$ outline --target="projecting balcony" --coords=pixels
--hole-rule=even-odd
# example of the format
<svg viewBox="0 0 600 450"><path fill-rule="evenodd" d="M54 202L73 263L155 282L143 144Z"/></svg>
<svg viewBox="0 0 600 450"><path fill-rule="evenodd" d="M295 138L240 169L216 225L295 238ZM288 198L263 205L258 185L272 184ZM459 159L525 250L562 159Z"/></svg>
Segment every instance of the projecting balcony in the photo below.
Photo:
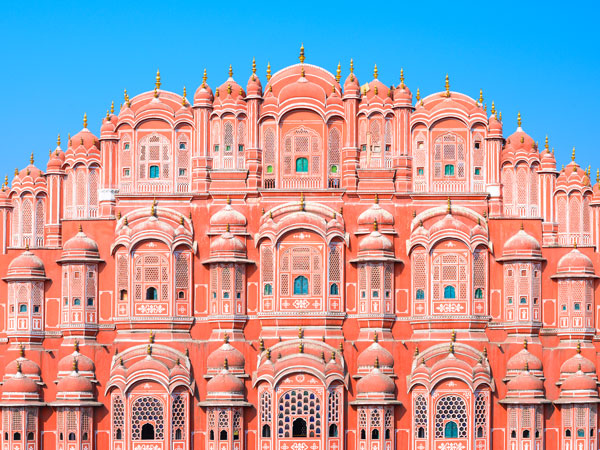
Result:
<svg viewBox="0 0 600 450"><path fill-rule="evenodd" d="M282 189L317 189L321 188L322 184L322 177L296 177L292 178L284 178L282 181Z"/></svg>

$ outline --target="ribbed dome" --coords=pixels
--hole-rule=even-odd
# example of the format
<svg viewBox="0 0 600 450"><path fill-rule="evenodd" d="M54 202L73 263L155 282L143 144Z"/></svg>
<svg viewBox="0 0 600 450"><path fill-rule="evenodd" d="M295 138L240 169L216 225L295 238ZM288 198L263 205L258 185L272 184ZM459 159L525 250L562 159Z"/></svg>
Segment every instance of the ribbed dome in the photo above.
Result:
<svg viewBox="0 0 600 450"><path fill-rule="evenodd" d="M371 207L364 211L360 214L357 220L359 227L371 227L376 221L380 227L385 227L392 226L394 223L394 218L391 213L380 206L377 199Z"/></svg>
<svg viewBox="0 0 600 450"><path fill-rule="evenodd" d="M70 374L60 379L57 385L57 397L61 397L61 394L73 394L77 393L88 394L93 394L93 386L91 382L88 378L83 376L77 372L73 372Z"/></svg>
<svg viewBox="0 0 600 450"><path fill-rule="evenodd" d="M82 373L93 372L95 371L95 366L93 361L88 357L82 354L77 351L67 355L60 360L58 364L58 373L67 373L73 370L74 359L76 361L77 367L78 372Z"/></svg>
<svg viewBox="0 0 600 450"><path fill-rule="evenodd" d="M255 96L261 96L262 94L262 86L259 78L254 72L250 77L248 81L246 91L247 91L247 95L248 97Z"/></svg>
<svg viewBox="0 0 600 450"><path fill-rule="evenodd" d="M393 252L393 245L391 241L386 236L382 235L379 231L375 230L361 240L358 247L359 252Z"/></svg>
<svg viewBox="0 0 600 450"><path fill-rule="evenodd" d="M571 374L575 373L580 370L586 374L596 374L596 368L593 362L588 359L584 357L579 353L577 353L562 364L560 370L562 376L565 376L562 374Z"/></svg>
<svg viewBox="0 0 600 450"><path fill-rule="evenodd" d="M20 277L24 276L45 277L45 270L44 265L41 259L28 250L27 250L18 256L9 264L7 273L9 277Z"/></svg>
<svg viewBox="0 0 600 450"><path fill-rule="evenodd" d="M508 360L507 365L507 371L521 371L527 366L530 371L542 371L542 363L540 359L534 355L529 352L526 348L524 348L514 355Z"/></svg>
<svg viewBox="0 0 600 450"><path fill-rule="evenodd" d="M571 274L575 275L584 274L594 274L594 266L590 258L583 254L577 249L573 249L559 260L557 268L558 268L558 274Z"/></svg>
<svg viewBox="0 0 600 450"><path fill-rule="evenodd" d="M4 382L2 389L3 395L12 394L10 393L21 394L38 394L39 390L38 386L35 381L19 372L17 374Z"/></svg>
<svg viewBox="0 0 600 450"><path fill-rule="evenodd" d="M63 255L68 254L86 256L99 258L98 248L98 244L92 239L87 236L80 228L80 231L66 242L63 247Z"/></svg>
<svg viewBox="0 0 600 450"><path fill-rule="evenodd" d="M575 390L586 391L588 390L597 391L597 384L596 380L585 374L580 370L567 378L563 383L561 387L561 391L573 391Z"/></svg>
<svg viewBox="0 0 600 450"><path fill-rule="evenodd" d="M356 76L351 72L346 79L344 85L344 96L350 96L348 95L356 96L360 96L360 85L358 80Z"/></svg>
<svg viewBox="0 0 600 450"><path fill-rule="evenodd" d="M543 391L543 382L537 377L532 374L528 371L524 371L512 379L507 383L507 389L510 391Z"/></svg>
<svg viewBox="0 0 600 450"><path fill-rule="evenodd" d="M226 369L224 369L207 383L207 397L209 398L213 397L228 398L228 397L235 398L243 397L244 393L244 384L240 379L233 375Z"/></svg>
<svg viewBox="0 0 600 450"><path fill-rule="evenodd" d="M226 342L210 354L207 359L207 367L209 371L219 372L223 368L226 360L230 371L243 372L245 367L245 359L242 353L230 344Z"/></svg>
<svg viewBox="0 0 600 450"><path fill-rule="evenodd" d="M381 372L379 368L374 368L370 373L358 381L356 387L358 395L368 395L377 394L385 396L394 396L395 392L395 383L390 377Z"/></svg>
<svg viewBox="0 0 600 450"><path fill-rule="evenodd" d="M228 225L233 226L244 226L247 224L247 220L245 216L241 213L237 211L228 203L224 208L220 210L216 213L210 218L210 226L220 226L224 227Z"/></svg>
<svg viewBox="0 0 600 450"><path fill-rule="evenodd" d="M312 99L320 103L325 104L326 98L326 93L319 85L310 81L304 76L300 76L297 81L282 88L278 96L280 105L286 101L291 100L296 101L301 98Z"/></svg>
<svg viewBox="0 0 600 450"><path fill-rule="evenodd" d="M512 257L518 258L523 257L527 258L534 257L541 257L541 247L538 241L532 236L522 229L521 229L506 241L503 250L503 258Z"/></svg>
<svg viewBox="0 0 600 450"><path fill-rule="evenodd" d="M41 370L39 366L34 362L22 356L12 361L6 366L5 374L13 376L18 372L18 365L20 365L22 374L29 377L33 379L39 379L41 374Z"/></svg>
<svg viewBox="0 0 600 450"><path fill-rule="evenodd" d="M357 359L357 366L360 368L366 367L370 368L375 367L377 362L381 368L392 368L394 365L394 360L392 354L377 342L373 342L371 345L361 352Z"/></svg>
<svg viewBox="0 0 600 450"><path fill-rule="evenodd" d="M211 255L218 253L229 253L233 256L238 255L241 257L245 257L246 253L246 248L245 244L231 233L227 231L222 235L216 238L210 245Z"/></svg>

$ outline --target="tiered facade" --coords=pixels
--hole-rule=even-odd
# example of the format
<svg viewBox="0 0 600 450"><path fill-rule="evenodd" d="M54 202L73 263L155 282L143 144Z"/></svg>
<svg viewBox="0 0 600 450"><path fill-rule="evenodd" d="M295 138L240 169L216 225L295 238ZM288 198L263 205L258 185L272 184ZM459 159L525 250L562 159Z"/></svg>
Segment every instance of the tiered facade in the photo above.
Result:
<svg viewBox="0 0 600 450"><path fill-rule="evenodd" d="M192 99L162 89L158 74L155 90L125 100L119 112L107 111L98 138L86 127L51 152L45 173L31 162L0 190L0 359L3 370L1 397L1 449L234 450L468 450L596 450L598 383L596 368L600 304L595 299L600 231L600 189L574 160L560 171L547 143L542 151L521 127L504 139L500 113L450 88L415 100L402 76L399 86L386 86L377 77L361 86L352 69L342 85L340 76L304 62L303 52L298 64L267 75L264 89L254 68L245 88L230 77L212 93L205 76Z"/></svg>

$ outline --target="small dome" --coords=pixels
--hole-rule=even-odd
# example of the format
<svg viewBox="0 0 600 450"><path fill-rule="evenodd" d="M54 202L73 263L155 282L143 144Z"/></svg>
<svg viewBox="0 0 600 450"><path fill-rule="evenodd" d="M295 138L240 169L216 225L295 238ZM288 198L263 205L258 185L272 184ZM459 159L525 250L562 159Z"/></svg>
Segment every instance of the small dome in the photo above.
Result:
<svg viewBox="0 0 600 450"><path fill-rule="evenodd" d="M383 235L378 231L374 230L367 236L361 239L358 249L359 253L366 252L366 253L389 252L393 252L394 248L392 242L387 237Z"/></svg>
<svg viewBox="0 0 600 450"><path fill-rule="evenodd" d="M94 362L88 357L80 353L79 353L78 349L72 353L67 355L60 360L58 364L58 373L69 373L73 371L73 367L74 361L76 361L77 369L79 373L94 373L95 369Z"/></svg>
<svg viewBox="0 0 600 450"><path fill-rule="evenodd" d="M194 96L194 104L201 103L212 103L214 98L212 90L209 85L204 82L197 89Z"/></svg>
<svg viewBox="0 0 600 450"><path fill-rule="evenodd" d="M99 258L98 244L84 233L80 226L80 231L66 242L63 247L63 257L67 254L71 256L90 257Z"/></svg>
<svg viewBox="0 0 600 450"><path fill-rule="evenodd" d="M585 255L575 248L561 258L558 263L557 270L557 274L566 275L592 275L595 273L593 264L590 258Z"/></svg>
<svg viewBox="0 0 600 450"><path fill-rule="evenodd" d="M410 89L405 85L403 80L400 85L394 90L393 95L394 103L399 106L412 106L412 102L413 98Z"/></svg>
<svg viewBox="0 0 600 450"><path fill-rule="evenodd" d="M5 381L2 388L3 396L14 394L39 394L39 390L38 386L33 379L29 377L24 375L20 372L17 372L17 374Z"/></svg>
<svg viewBox="0 0 600 450"><path fill-rule="evenodd" d="M471 230L465 223L458 219L449 212L443 219L436 222L431 226L429 232L430 236L434 236L437 232L455 231L463 233L470 236Z"/></svg>
<svg viewBox="0 0 600 450"><path fill-rule="evenodd" d="M360 96L360 85L358 80L352 71L346 79L344 85L344 96Z"/></svg>
<svg viewBox="0 0 600 450"><path fill-rule="evenodd" d="M56 150L51 152L47 165L47 172L53 172L61 170L65 159L65 155L63 151L57 146Z"/></svg>
<svg viewBox="0 0 600 450"><path fill-rule="evenodd" d="M244 384L239 378L231 374L227 369L223 369L220 373L208 381L206 389L207 389L207 397L214 397L229 398L243 397L244 393Z"/></svg>
<svg viewBox="0 0 600 450"><path fill-rule="evenodd" d="M565 376L565 374L571 374L575 373L580 370L586 374L592 374L596 375L596 368L593 362L586 358L581 355L581 353L577 353L562 364L560 370L561 376Z"/></svg>
<svg viewBox="0 0 600 450"><path fill-rule="evenodd" d="M524 132L520 126L519 126L515 132L506 139L506 144L503 150L503 160L505 160L514 157L517 153L522 154L538 156L537 146L534 140L528 134Z"/></svg>
<svg viewBox="0 0 600 450"><path fill-rule="evenodd" d="M63 396L60 394L74 394L78 393L83 394L88 394L88 395L93 393L93 386L91 382L88 378L83 376L77 372L72 372L68 375L60 379L57 385L57 398Z"/></svg>
<svg viewBox="0 0 600 450"><path fill-rule="evenodd" d="M467 373L472 373L472 368L467 362L462 359L457 358L452 350L445 358L440 359L434 363L431 369L431 373L435 373L448 370L455 372L461 370Z"/></svg>
<svg viewBox="0 0 600 450"><path fill-rule="evenodd" d="M536 257L541 258L541 247L538 241L532 236L522 229L521 229L506 241L503 250L503 258L510 257Z"/></svg>
<svg viewBox="0 0 600 450"><path fill-rule="evenodd" d="M220 254L229 254L234 257L237 256L244 258L246 255L246 246L243 242L227 230L224 234L218 237L212 241L210 245L210 249L211 255Z"/></svg>
<svg viewBox="0 0 600 450"><path fill-rule="evenodd" d="M224 227L228 225L235 227L245 227L247 223L246 217L241 213L232 208L232 207L228 199L228 203L224 208L220 210L216 213L210 218L210 223L211 227Z"/></svg>
<svg viewBox="0 0 600 450"><path fill-rule="evenodd" d="M394 360L392 354L377 342L373 342L370 346L360 353L357 359L357 364L358 368L371 368L379 364L381 369L389 368L393 368L394 364Z"/></svg>
<svg viewBox="0 0 600 450"><path fill-rule="evenodd" d="M283 87L278 96L280 105L281 104L288 100L296 101L301 98L308 99L312 99L324 105L326 101L326 94L322 87L317 84L310 81L305 76L301 76L295 82Z"/></svg>
<svg viewBox="0 0 600 450"><path fill-rule="evenodd" d="M84 118L84 128L79 132L72 136L69 143L69 147L76 148L82 145L86 151L94 147L98 148L98 138L92 133L87 129L87 118Z"/></svg>
<svg viewBox="0 0 600 450"><path fill-rule="evenodd" d="M371 227L376 221L380 227L389 227L394 225L394 216L390 212L383 208L379 204L378 199L376 199L374 204L366 210L361 213L358 218L358 227Z"/></svg>
<svg viewBox="0 0 600 450"><path fill-rule="evenodd" d="M242 353L230 344L226 338L226 342L208 356L207 361L207 368L209 372L219 372L224 367L225 361L227 361L229 370L236 373L243 373L245 368L245 359Z"/></svg>
<svg viewBox="0 0 600 450"><path fill-rule="evenodd" d="M542 363L540 359L534 355L529 352L527 348L523 348L523 349L514 355L508 360L507 365L507 371L522 371L524 367L528 367L529 371L542 371Z"/></svg>
<svg viewBox="0 0 600 450"><path fill-rule="evenodd" d="M41 170L31 163L23 169L18 173L17 178L20 182L24 182L26 178L31 178L35 183L38 179L42 179L44 174Z"/></svg>
<svg viewBox="0 0 600 450"><path fill-rule="evenodd" d="M385 397L395 396L395 383L390 377L381 372L379 368L376 367L367 375L359 380L356 387L357 391L357 395L369 396L374 395L381 395Z"/></svg>
<svg viewBox="0 0 600 450"><path fill-rule="evenodd" d="M14 376L18 371L18 365L20 365L21 371L22 374L35 380L40 380L41 371L40 367L34 362L22 356L12 361L6 366L5 375L10 376Z"/></svg>
<svg viewBox="0 0 600 450"><path fill-rule="evenodd" d="M574 374L568 377L563 383L561 387L561 391L574 391L578 390L583 391L597 391L597 382L591 377L585 374L580 370Z"/></svg>
<svg viewBox="0 0 600 450"><path fill-rule="evenodd" d="M262 86L259 77L255 74L254 70L248 81L246 90L247 94L248 97L255 96L262 96Z"/></svg>
<svg viewBox="0 0 600 450"><path fill-rule="evenodd" d="M9 264L7 274L8 272L8 277L12 277L16 276L20 277L24 276L41 277L45 277L45 270L44 265L41 259L28 250L27 250L18 256Z"/></svg>
<svg viewBox="0 0 600 450"><path fill-rule="evenodd" d="M494 135L502 136L502 133L503 129L502 124L497 118L495 114L491 115L493 116L490 116L488 124L489 134Z"/></svg>
<svg viewBox="0 0 600 450"><path fill-rule="evenodd" d="M543 382L537 377L532 374L528 371L524 371L512 379L507 383L507 389L510 391L543 391Z"/></svg>

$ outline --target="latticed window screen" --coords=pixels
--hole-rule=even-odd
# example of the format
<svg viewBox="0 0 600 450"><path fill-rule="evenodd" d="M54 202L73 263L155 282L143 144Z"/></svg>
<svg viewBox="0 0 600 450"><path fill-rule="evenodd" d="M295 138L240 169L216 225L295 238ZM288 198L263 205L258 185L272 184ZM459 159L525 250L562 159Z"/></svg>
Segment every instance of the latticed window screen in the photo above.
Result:
<svg viewBox="0 0 600 450"><path fill-rule="evenodd" d="M330 424L339 422L339 410L341 405L340 400L340 393L337 389L333 388L328 390L328 409L327 413L328 417L328 421Z"/></svg>
<svg viewBox="0 0 600 450"><path fill-rule="evenodd" d="M318 249L304 246L289 248L282 251L280 259L280 294L286 296L293 292L293 288L289 285L295 283L294 287L298 285L297 281L299 277L305 277L308 282L308 290L307 295L312 296L318 296L322 295L322 270L321 255Z"/></svg>
<svg viewBox="0 0 600 450"><path fill-rule="evenodd" d="M421 248L414 251L412 255L413 277L413 298L424 301L427 283L426 251Z"/></svg>
<svg viewBox="0 0 600 450"><path fill-rule="evenodd" d="M370 120L369 129L371 137L371 144L374 151L380 150L381 142L381 133L380 118ZM376 148L379 147L379 149Z"/></svg>
<svg viewBox="0 0 600 450"><path fill-rule="evenodd" d="M434 252L432 267L433 271L433 301L451 300L455 300L463 302L467 300L467 284L468 280L467 269L467 258L464 252L458 253ZM466 312L463 305L462 310L453 312ZM454 298L451 296L454 291ZM454 289L447 289L451 287Z"/></svg>
<svg viewBox="0 0 600 450"><path fill-rule="evenodd" d="M43 246L44 233L45 217L45 203L43 198L38 197L36 204L35 222L36 224L35 235L36 233L35 242L30 245Z"/></svg>
<svg viewBox="0 0 600 450"><path fill-rule="evenodd" d="M140 138L138 160L139 170L139 178L143 180L147 178L146 167L154 166L158 166L158 179L168 179L170 176L171 155L170 142L166 137L156 133Z"/></svg>
<svg viewBox="0 0 600 450"><path fill-rule="evenodd" d="M283 164L283 171L284 175L296 174L296 160L299 158L306 158L308 164L306 174L312 176L318 176L321 172L321 154L320 150L321 146L320 139L317 133L312 130L303 127L299 127L289 132L284 139Z"/></svg>
<svg viewBox="0 0 600 450"><path fill-rule="evenodd" d="M71 168L67 169L67 174L65 180L64 188L65 192L65 199L66 217L72 217L73 195L73 174Z"/></svg>
<svg viewBox="0 0 600 450"><path fill-rule="evenodd" d="M23 425L23 417L22 419L23 409L21 408L16 408L12 410L12 429L15 430L21 430Z"/></svg>
<svg viewBox="0 0 600 450"><path fill-rule="evenodd" d="M453 134L449 133L436 138L434 145L434 178L438 179L450 174L457 178L465 178L465 160L464 143L463 139ZM442 167L451 166L455 168L454 172L448 170L442 171Z"/></svg>
<svg viewBox="0 0 600 450"><path fill-rule="evenodd" d="M77 432L78 426L78 419L76 410L72 409L68 409L66 412L66 418L67 418L66 422L66 427L67 431L72 432Z"/></svg>
<svg viewBox="0 0 600 450"><path fill-rule="evenodd" d="M569 202L569 209L568 213L569 217L569 222L568 226L570 234L581 233L581 202L579 198L575 196L571 196Z"/></svg>
<svg viewBox="0 0 600 450"><path fill-rule="evenodd" d="M385 144L391 146L393 142L392 135L392 124L390 119L388 117L385 122Z"/></svg>
<svg viewBox="0 0 600 450"><path fill-rule="evenodd" d="M342 261L342 248L341 244L331 244L329 250L329 279L330 287L332 284L336 284L338 295L341 293L341 289L340 282L341 284ZM333 294L331 287L329 294Z"/></svg>
<svg viewBox="0 0 600 450"><path fill-rule="evenodd" d="M82 166L78 166L76 170L75 202L78 207L85 207L86 203L86 187L87 183L86 176L86 169Z"/></svg>
<svg viewBox="0 0 600 450"><path fill-rule="evenodd" d="M271 424L272 420L272 403L271 391L265 390L261 393L260 400L260 415L262 424Z"/></svg>
<svg viewBox="0 0 600 450"><path fill-rule="evenodd" d="M24 239L30 238L32 232L33 226L33 216L31 200L29 198L25 198L22 202L21 209L22 207L22 218L21 220L23 236Z"/></svg>
<svg viewBox="0 0 600 450"><path fill-rule="evenodd" d="M124 405L122 397L119 395L114 395L112 399L112 435L114 440L123 439L124 437Z"/></svg>
<svg viewBox="0 0 600 450"><path fill-rule="evenodd" d="M328 143L328 166L330 175L335 176L336 173L339 177L340 170L341 150L341 144L340 133L337 128L333 128L329 130Z"/></svg>
<svg viewBox="0 0 600 450"><path fill-rule="evenodd" d="M365 409L360 407L359 412L359 435L360 439L366 439L367 419L367 413Z"/></svg>
<svg viewBox="0 0 600 450"><path fill-rule="evenodd" d="M132 403L131 424L131 436L133 440L141 440L142 436L142 426L146 424L151 424L154 428L154 435L155 439L160 440L164 438L164 409L161 401L155 397L145 396L137 399Z"/></svg>
<svg viewBox="0 0 600 450"><path fill-rule="evenodd" d="M556 219L558 223L558 233L567 233L567 200L565 195L557 195L556 206Z"/></svg>
<svg viewBox="0 0 600 450"><path fill-rule="evenodd" d="M187 289L189 286L189 276L190 272L189 263L189 254L182 252L177 252L175 255L175 287L178 289Z"/></svg>
<svg viewBox="0 0 600 450"><path fill-rule="evenodd" d="M465 401L463 398L457 395L445 395L438 399L436 406L435 421L435 438L444 438L444 430L447 422L452 421L457 425L458 431L458 438L467 438L468 423L468 419Z"/></svg>
<svg viewBox="0 0 600 450"><path fill-rule="evenodd" d="M487 437L487 424L488 420L487 418L488 398L487 393L481 392L477 392L475 400L475 428L477 437ZM478 433L481 428L482 433L480 434Z"/></svg>
<svg viewBox="0 0 600 450"><path fill-rule="evenodd" d="M177 163L178 171L177 176L181 178L189 178L190 160L190 155L189 140L186 134L180 134L178 138L177 151Z"/></svg>
<svg viewBox="0 0 600 450"><path fill-rule="evenodd" d="M292 427L295 419L301 419L305 421L307 432L306 436L312 438L316 438L321 436L322 421L320 400L314 392L309 390L290 390L283 394L279 400L278 419L278 434L279 438L288 438L292 437Z"/></svg>
<svg viewBox="0 0 600 450"><path fill-rule="evenodd" d="M516 174L516 181L517 195L516 200L518 205L527 205L528 201L528 197L529 185L528 181L529 177L529 171L528 167L524 165L520 165L517 169Z"/></svg>
<svg viewBox="0 0 600 450"><path fill-rule="evenodd" d="M420 438L427 438L428 432L428 402L426 397L422 394L418 394L414 399L414 433L415 437Z"/></svg>
<svg viewBox="0 0 600 450"><path fill-rule="evenodd" d="M503 190L503 201L506 206L512 205L513 201L514 180L513 177L513 168L506 166L502 170L502 176L501 178Z"/></svg>
<svg viewBox="0 0 600 450"><path fill-rule="evenodd" d="M94 167L90 168L89 175L89 185L88 200L88 204L90 207L94 207L98 206L98 199L99 177L99 172L98 168Z"/></svg>
<svg viewBox="0 0 600 450"><path fill-rule="evenodd" d="M264 157L263 158L263 176L266 178L275 178L275 163L276 165L275 156L275 130L271 127L266 127L263 132Z"/></svg>
<svg viewBox="0 0 600 450"><path fill-rule="evenodd" d="M185 400L183 394L176 394L172 397L171 410L171 420L172 440L180 440L185 438L185 431L186 415Z"/></svg>
<svg viewBox="0 0 600 450"><path fill-rule="evenodd" d="M386 430L389 430L389 434L391 437L393 430L393 412L392 408L386 408L385 413L385 419L384 426Z"/></svg>
<svg viewBox="0 0 600 450"><path fill-rule="evenodd" d="M135 262L135 277L134 281L135 293L135 301L148 300L168 301L169 297L169 287L168 258L160 254L144 254L136 257ZM154 288L157 292L157 299L147 298L148 288Z"/></svg>
<svg viewBox="0 0 600 450"><path fill-rule="evenodd" d="M27 424L26 428L28 432L35 432L37 428L38 418L37 413L37 409L35 408L28 408L27 411Z"/></svg>
<svg viewBox="0 0 600 450"><path fill-rule="evenodd" d="M382 410L378 408L375 408L370 410L370 428L373 429L381 429L382 422L382 418L381 416Z"/></svg>

